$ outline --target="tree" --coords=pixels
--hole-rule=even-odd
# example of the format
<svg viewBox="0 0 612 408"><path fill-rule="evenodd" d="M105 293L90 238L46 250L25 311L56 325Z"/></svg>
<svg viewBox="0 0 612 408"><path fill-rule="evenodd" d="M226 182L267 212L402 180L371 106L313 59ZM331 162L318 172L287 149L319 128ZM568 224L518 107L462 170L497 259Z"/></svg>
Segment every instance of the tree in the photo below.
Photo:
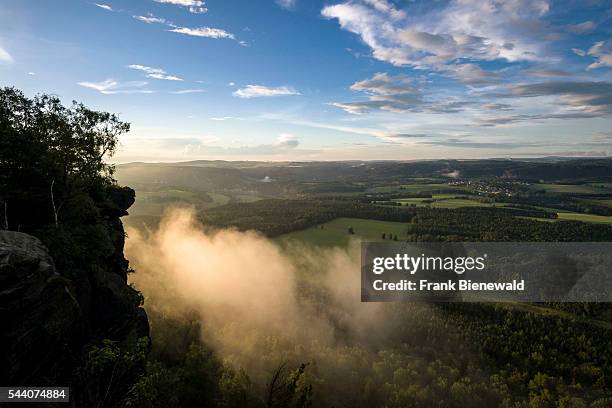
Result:
<svg viewBox="0 0 612 408"><path fill-rule="evenodd" d="M265 407L270 408L278 407L281 408L309 408L312 404L312 385L306 383L304 378L306 369L308 365L303 363L295 370L287 372L286 363L281 363L273 373L267 387Z"/></svg>
<svg viewBox="0 0 612 408"><path fill-rule="evenodd" d="M70 202L112 184L113 166L105 163L104 159L113 155L117 146L119 136L129 130L130 124L121 121L113 114L91 110L76 102L66 108L56 96L44 95L29 98L14 88L2 88L0 93L0 201L3 207L5 228L31 230L41 225L52 224L56 226L61 223Z"/></svg>

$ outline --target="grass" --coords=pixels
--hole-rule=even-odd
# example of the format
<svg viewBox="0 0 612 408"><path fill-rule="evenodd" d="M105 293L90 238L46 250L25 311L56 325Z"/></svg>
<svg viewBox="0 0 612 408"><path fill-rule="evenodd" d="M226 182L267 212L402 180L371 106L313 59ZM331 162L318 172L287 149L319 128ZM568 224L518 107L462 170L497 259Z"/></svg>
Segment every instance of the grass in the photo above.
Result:
<svg viewBox="0 0 612 408"><path fill-rule="evenodd" d="M222 205L226 204L230 201L230 197L224 194L213 192L207 192L207 193L212 199L215 205Z"/></svg>
<svg viewBox="0 0 612 408"><path fill-rule="evenodd" d="M426 193L438 190L445 189L449 189L456 190L458 193L467 191L465 188L457 186L451 186L447 184L443 183L416 183L414 184L404 184L386 185L373 187L366 190L366 193L385 193L394 192L417 193Z"/></svg>
<svg viewBox="0 0 612 408"><path fill-rule="evenodd" d="M261 197L256 195L250 194L238 194L234 196L234 200L235 199L241 202L254 202L262 199L261 198Z"/></svg>
<svg viewBox="0 0 612 408"><path fill-rule="evenodd" d="M591 204L599 205L601 206L612 207L612 199L606 198L603 198L599 199L581 199L580 201L584 203Z"/></svg>
<svg viewBox="0 0 612 408"><path fill-rule="evenodd" d="M346 246L351 239L370 240L381 240L382 233L397 235L399 241L407 239L408 224L399 222L395 222L371 220L351 218L339 218L324 224L321 230L321 225L315 226L301 231L297 231L285 234L275 239L280 242L284 243L295 241L303 242L320 246ZM348 233L349 226L353 228L355 234L352 235Z"/></svg>
<svg viewBox="0 0 612 408"><path fill-rule="evenodd" d="M543 190L547 192L556 193L563 193L586 194L591 194L609 190L609 187L602 187L601 183L596 183L595 185L587 184L572 185L566 184L554 184L538 183L530 186L530 189L533 191Z"/></svg>
<svg viewBox="0 0 612 408"><path fill-rule="evenodd" d="M434 194L431 199L427 198L410 198L396 199L392 201L400 202L405 205L428 206L434 208L451 208L474 207L492 207L496 206L500 207L509 205L505 203L483 202L471 199L467 196L462 196L458 197L457 195L449 194ZM427 202L427 201L435 200L432 202Z"/></svg>
<svg viewBox="0 0 612 408"><path fill-rule="evenodd" d="M606 206L611 207L612 207L612 199L603 199L601 200L593 200L595 203Z"/></svg>
<svg viewBox="0 0 612 408"><path fill-rule="evenodd" d="M558 219L561 220L584 221L583 222L599 223L612 224L612 216L604 216L598 215L577 213L571 212L558 212Z"/></svg>
<svg viewBox="0 0 612 408"><path fill-rule="evenodd" d="M612 224L612 216L605 216L572 212L569 212L561 210L546 208L546 210L558 213L558 219L539 218L529 217L530 219L535 220L548 222L569 221L577 221L595 223ZM528 218L526 217L520 217L523 218Z"/></svg>

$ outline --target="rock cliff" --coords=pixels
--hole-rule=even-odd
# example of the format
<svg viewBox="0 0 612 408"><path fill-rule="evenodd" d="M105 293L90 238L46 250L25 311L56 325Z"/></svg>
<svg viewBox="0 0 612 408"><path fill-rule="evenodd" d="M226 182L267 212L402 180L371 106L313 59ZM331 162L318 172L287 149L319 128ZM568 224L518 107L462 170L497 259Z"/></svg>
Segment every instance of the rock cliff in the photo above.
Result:
<svg viewBox="0 0 612 408"><path fill-rule="evenodd" d="M55 385L71 383L78 367L82 365L88 347L97 344L103 339L110 339L121 343L148 336L149 328L146 314L139 304L139 294L127 284L128 261L123 257L124 231L120 218L134 201L134 193L132 189L113 187L99 209L113 247L112 254L102 262L94 265L80 265L78 274L66 274L56 268L56 264L41 241L32 235L11 231L0 231L0 320L2 326L0 336L0 385Z"/></svg>

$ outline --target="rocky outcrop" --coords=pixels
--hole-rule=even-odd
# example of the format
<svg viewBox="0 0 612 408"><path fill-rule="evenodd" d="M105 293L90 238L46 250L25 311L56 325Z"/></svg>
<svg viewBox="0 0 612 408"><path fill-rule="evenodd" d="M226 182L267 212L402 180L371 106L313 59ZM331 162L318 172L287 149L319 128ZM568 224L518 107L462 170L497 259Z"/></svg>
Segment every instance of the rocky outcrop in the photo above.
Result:
<svg viewBox="0 0 612 408"><path fill-rule="evenodd" d="M139 307L139 293L127 284L127 272L129 268L129 263L124 256L125 232L120 217L128 214L127 210L135 201L135 191L128 187L113 187L107 191L108 199L100 209L107 221L107 227L114 250L102 267L93 268L88 275L89 290L91 294L91 302L89 311L90 325L96 338L106 338L119 341L147 336L149 332L148 320L144 309Z"/></svg>
<svg viewBox="0 0 612 408"><path fill-rule="evenodd" d="M110 339L122 343L136 340L149 334L148 319L143 309L139 307L139 294L127 284L128 261L124 258L123 251L125 233L119 217L127 214L127 209L134 201L134 191L128 188L114 188L109 191L108 198L99 208L113 246L112 254L105 259L93 265L80 265L78 273L67 274L55 268L55 263L47 249L38 238L24 233L9 231L0 231L0 365L0 385L56 385L61 382L69 385L77 367L81 366L88 347L99 343L103 339Z"/></svg>
<svg viewBox="0 0 612 408"><path fill-rule="evenodd" d="M16 381L26 385L31 378L56 377L64 377L70 374L71 361L78 352L78 346L84 339L84 328L82 324L82 312L74 291L74 286L70 280L61 277L55 269L54 263L43 244L33 236L17 232L0 231L0 319L2 326L0 333L0 366L4 367L0 383L5 384Z"/></svg>

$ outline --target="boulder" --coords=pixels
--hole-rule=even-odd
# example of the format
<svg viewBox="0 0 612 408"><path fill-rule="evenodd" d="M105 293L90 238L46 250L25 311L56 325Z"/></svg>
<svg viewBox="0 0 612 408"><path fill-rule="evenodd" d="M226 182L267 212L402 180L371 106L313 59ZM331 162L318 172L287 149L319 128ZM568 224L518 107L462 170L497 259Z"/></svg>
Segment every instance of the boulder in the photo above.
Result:
<svg viewBox="0 0 612 408"><path fill-rule="evenodd" d="M49 384L53 384L57 378L68 378L76 355L84 338L84 328L82 324L82 312L71 281L62 277L58 274L45 246L36 238L27 234L9 231L0 231L0 319L2 326L0 333L0 378L0 384L28 385L31 379L36 379L37 386L42 378L47 379Z"/></svg>

